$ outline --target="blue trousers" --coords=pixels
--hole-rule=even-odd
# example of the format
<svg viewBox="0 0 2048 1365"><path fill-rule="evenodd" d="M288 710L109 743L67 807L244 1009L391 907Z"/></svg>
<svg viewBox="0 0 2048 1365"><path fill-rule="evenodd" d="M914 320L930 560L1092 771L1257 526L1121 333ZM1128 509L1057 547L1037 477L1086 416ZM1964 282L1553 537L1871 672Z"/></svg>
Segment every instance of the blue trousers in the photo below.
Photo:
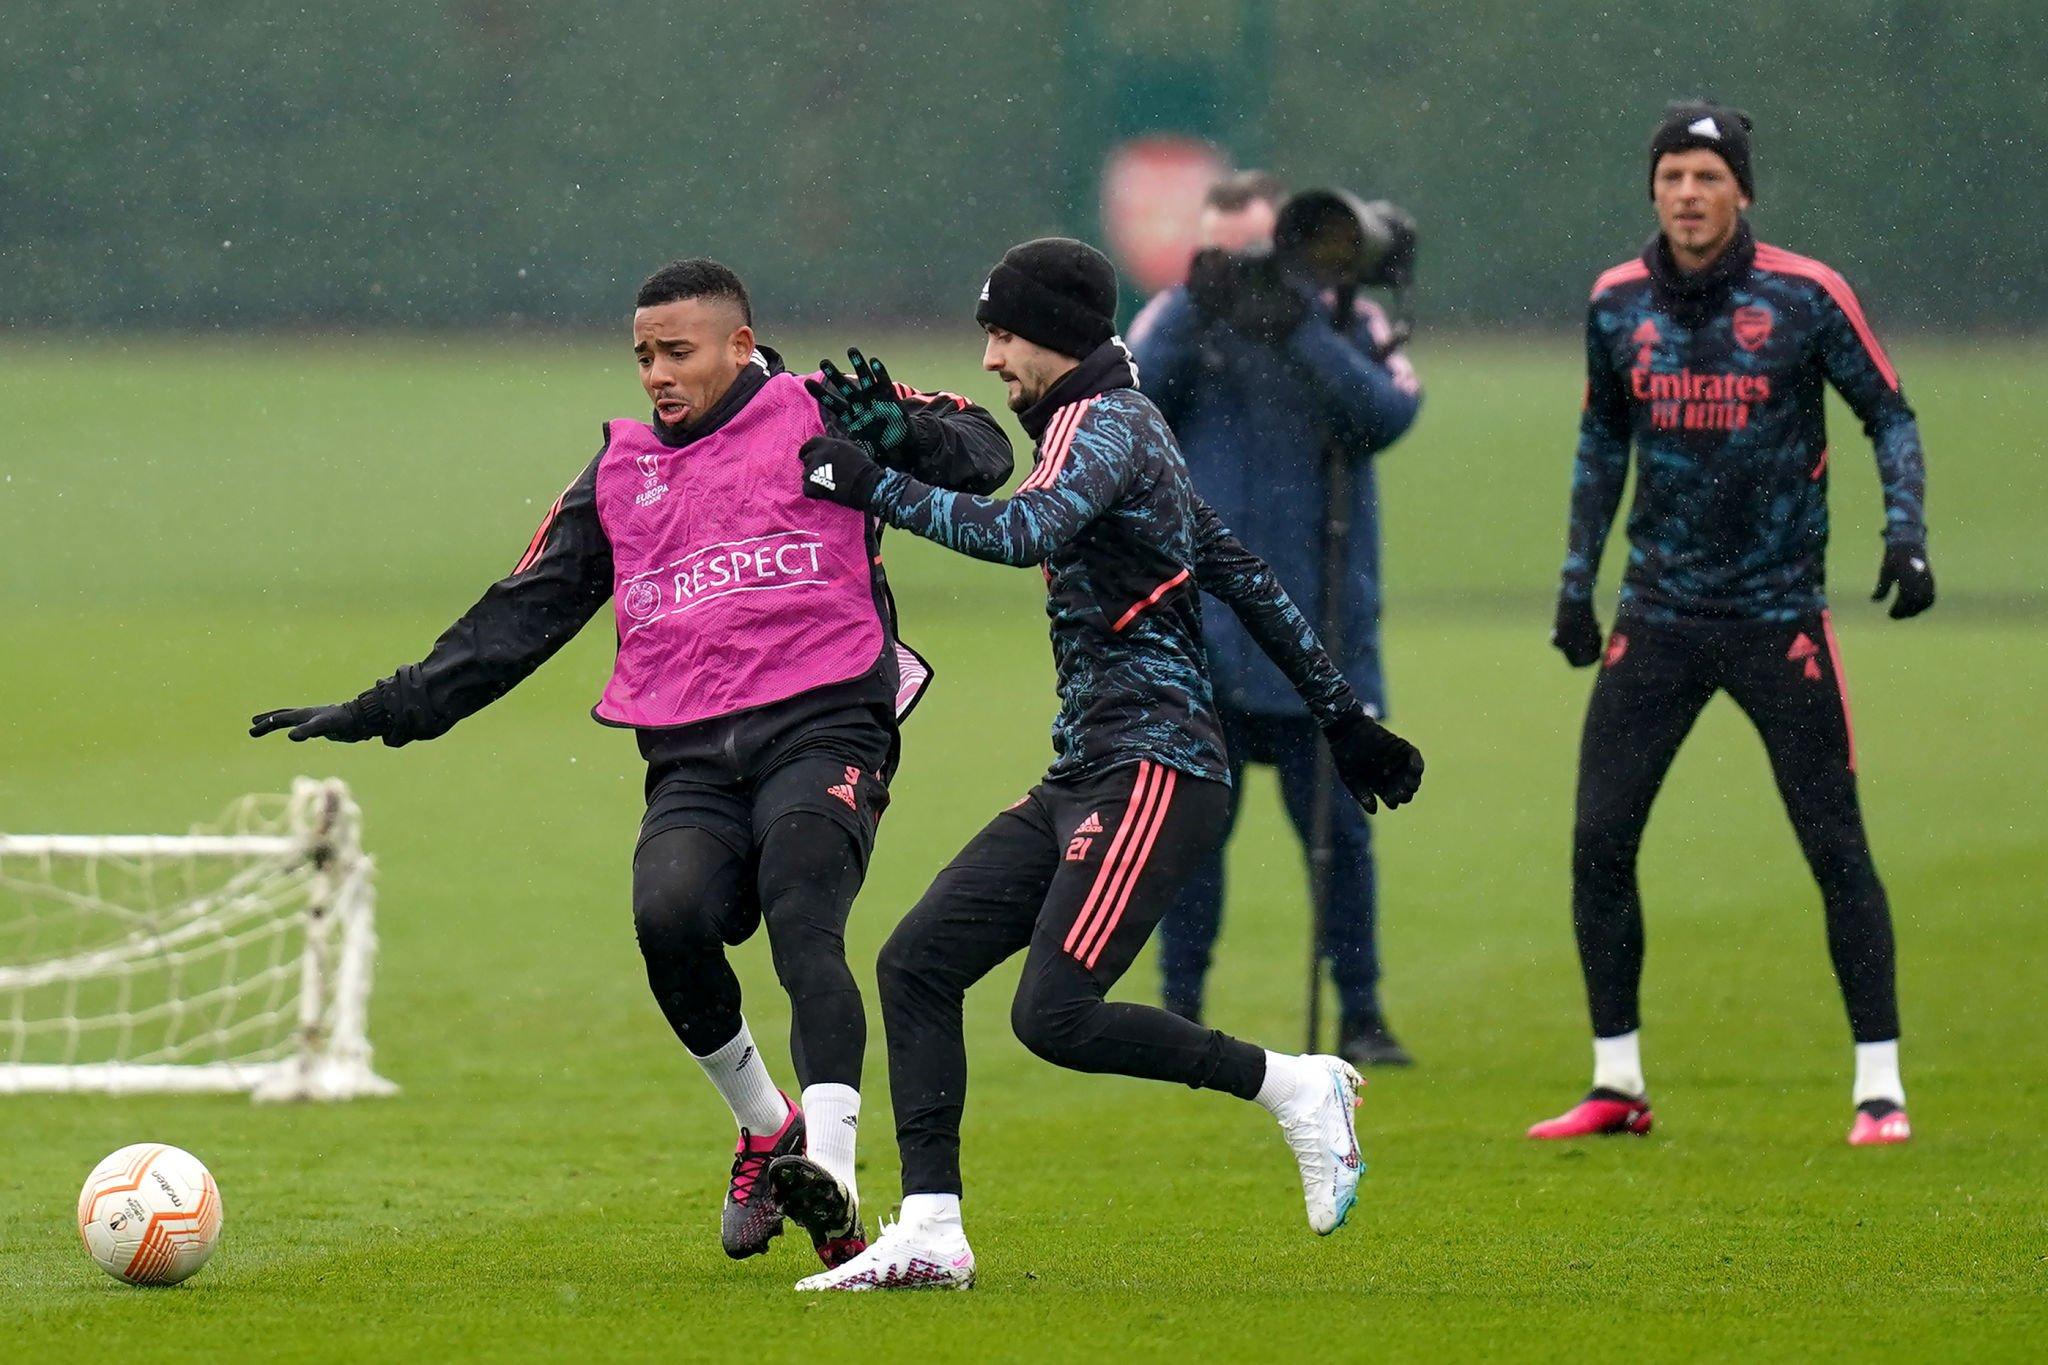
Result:
<svg viewBox="0 0 2048 1365"><path fill-rule="evenodd" d="M1316 761L1322 737L1309 717L1276 717L1224 710L1222 716L1234 790L1229 820L1212 851L1197 866L1158 928L1164 999L1169 1008L1199 1016L1213 948L1221 928L1225 879L1225 845L1235 821L1245 767L1252 761L1274 766L1287 812L1305 851L1311 838ZM1321 948L1346 1018L1377 1013L1376 880L1369 825L1363 811L1339 787L1334 805L1332 892Z"/></svg>

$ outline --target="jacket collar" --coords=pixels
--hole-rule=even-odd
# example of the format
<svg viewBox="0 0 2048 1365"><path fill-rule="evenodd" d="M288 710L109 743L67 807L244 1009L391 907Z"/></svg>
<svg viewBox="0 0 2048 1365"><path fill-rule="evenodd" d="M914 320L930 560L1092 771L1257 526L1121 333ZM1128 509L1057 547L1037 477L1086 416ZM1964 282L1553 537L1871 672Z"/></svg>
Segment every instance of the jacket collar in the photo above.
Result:
<svg viewBox="0 0 2048 1365"><path fill-rule="evenodd" d="M1724 305L1733 286L1749 274L1756 252L1755 238L1746 218L1739 218L1733 239L1719 257L1702 271L1688 273L1680 270L1662 232L1649 241L1641 257L1651 277L1653 295L1658 306L1673 315L1683 326L1697 326Z"/></svg>
<svg viewBox="0 0 2048 1365"><path fill-rule="evenodd" d="M1137 373L1129 352L1120 337L1114 337L1093 352L1051 386L1041 398L1018 414L1020 424L1034 442L1040 440L1055 414L1062 408L1115 389L1137 387Z"/></svg>
<svg viewBox="0 0 2048 1365"><path fill-rule="evenodd" d="M757 346L755 354L720 398L699 421L686 427L673 426L663 422L657 413L651 420L654 430L663 444L671 448L682 448L716 432L746 406L772 376L785 372L786 367L779 353L770 347Z"/></svg>

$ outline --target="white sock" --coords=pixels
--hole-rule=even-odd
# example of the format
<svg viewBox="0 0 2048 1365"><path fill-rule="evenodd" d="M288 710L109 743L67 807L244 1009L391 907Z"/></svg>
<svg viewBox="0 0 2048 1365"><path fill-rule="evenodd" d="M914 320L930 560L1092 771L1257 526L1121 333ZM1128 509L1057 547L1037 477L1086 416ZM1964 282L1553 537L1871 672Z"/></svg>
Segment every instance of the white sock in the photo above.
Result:
<svg viewBox="0 0 2048 1365"><path fill-rule="evenodd" d="M900 1217L903 1225L950 1233L964 1239L964 1230L961 1219L960 1196L953 1194L906 1194L903 1200Z"/></svg>
<svg viewBox="0 0 2048 1365"><path fill-rule="evenodd" d="M1277 1116L1295 1096L1299 1089L1301 1072L1301 1058L1266 1051L1265 1075L1254 1101Z"/></svg>
<svg viewBox="0 0 2048 1365"><path fill-rule="evenodd" d="M858 1203L858 1190L855 1169L855 1152L861 1097L857 1090L841 1084L815 1084L802 1090L801 1104L806 1116L807 1156L837 1178Z"/></svg>
<svg viewBox="0 0 2048 1365"><path fill-rule="evenodd" d="M1904 1108L1905 1100L1899 1066L1898 1039L1888 1041L1856 1044L1853 1103L1859 1106L1869 1101L1885 1099Z"/></svg>
<svg viewBox="0 0 2048 1365"><path fill-rule="evenodd" d="M693 1056L729 1106L738 1126L756 1136L768 1136L778 1131L788 1116L788 1103L772 1081L744 1020L734 1038L709 1056Z"/></svg>
<svg viewBox="0 0 2048 1365"><path fill-rule="evenodd" d="M1594 1087L1615 1091L1633 1098L1641 1098L1646 1090L1640 1057L1639 1029L1608 1038L1594 1037Z"/></svg>

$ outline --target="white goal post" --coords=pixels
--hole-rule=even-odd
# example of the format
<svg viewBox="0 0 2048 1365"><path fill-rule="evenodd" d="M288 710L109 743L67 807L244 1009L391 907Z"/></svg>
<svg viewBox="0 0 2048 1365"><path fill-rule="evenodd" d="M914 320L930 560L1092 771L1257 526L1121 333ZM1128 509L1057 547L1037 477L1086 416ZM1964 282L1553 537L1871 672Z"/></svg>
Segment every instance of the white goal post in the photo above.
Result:
<svg viewBox="0 0 2048 1365"><path fill-rule="evenodd" d="M298 778L290 795L249 796L234 803L218 825L183 835L0 835L0 1094L37 1092L120 1093L249 1091L256 1100L339 1099L395 1093L396 1087L372 1071L366 1021L375 949L373 863L361 850L359 809L342 781Z"/></svg>

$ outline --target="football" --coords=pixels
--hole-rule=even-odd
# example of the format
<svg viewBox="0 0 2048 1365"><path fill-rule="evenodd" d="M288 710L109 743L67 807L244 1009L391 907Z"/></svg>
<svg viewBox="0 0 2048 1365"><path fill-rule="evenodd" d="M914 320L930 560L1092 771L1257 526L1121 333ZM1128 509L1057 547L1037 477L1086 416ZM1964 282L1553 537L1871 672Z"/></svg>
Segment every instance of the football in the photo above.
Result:
<svg viewBox="0 0 2048 1365"><path fill-rule="evenodd" d="M206 1166L185 1150L164 1144L144 1143L123 1147L102 1160L86 1179L77 1208L80 1233L89 1255L105 1272L132 1285L161 1286L178 1284L198 1271L212 1255L222 1230L223 1208L218 1188Z"/></svg>

